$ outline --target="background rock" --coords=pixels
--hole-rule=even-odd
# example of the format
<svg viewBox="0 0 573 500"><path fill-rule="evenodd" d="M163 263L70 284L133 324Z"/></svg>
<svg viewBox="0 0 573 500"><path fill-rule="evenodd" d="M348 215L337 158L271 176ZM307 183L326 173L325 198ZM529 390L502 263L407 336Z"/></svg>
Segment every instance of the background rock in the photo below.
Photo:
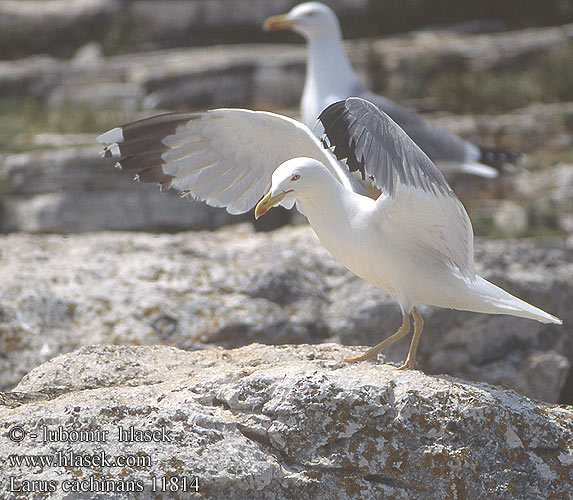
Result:
<svg viewBox="0 0 573 500"><path fill-rule="evenodd" d="M15 477L17 486L25 480L55 480L56 491L43 499L125 499L124 493L63 493L63 481L114 481L115 487L137 481L144 487L139 499L156 498L151 491L151 477L199 477L199 493L170 491L170 498L288 499L373 498L420 499L457 497L503 499L509 497L523 499L568 498L573 456L572 410L534 402L509 391L483 384L471 384L447 377L429 377L417 371L400 372L389 366L369 364L348 365L335 360L354 351L329 343L321 346L252 346L230 351L218 349L188 353L164 346L142 347L91 346L55 359L35 369L17 387L18 392L1 395L6 407L0 411L4 436L19 426L27 435L17 444L4 438L0 444L2 477ZM120 455L148 457L143 465L119 467L51 467L35 468L11 466L8 455L54 455L58 453L105 454L110 460ZM42 425L49 429L109 431L106 442L45 443L30 434L42 432ZM158 432L165 440L148 443L118 441L118 427ZM2 482L0 492L6 500L21 498Z"/></svg>
<svg viewBox="0 0 573 500"><path fill-rule="evenodd" d="M104 57L91 45L69 60L36 55L12 61L0 61L0 89L5 97L29 96L52 105L67 103L97 108L122 106L133 110L135 104L166 108L205 109L214 107L235 106L257 109L279 109L298 106L304 78L306 51L304 45L276 44L276 34L267 36L266 43L223 45L158 50ZM463 75L500 71L507 75L517 75L524 69L539 68L556 53L567 55L573 44L573 24L492 34L473 34L449 32L417 32L384 39L360 39L345 42L345 49L364 83L376 91L403 98L424 97L439 74L451 75L459 87L463 82ZM450 92L450 100L457 98Z"/></svg>
<svg viewBox="0 0 573 500"><path fill-rule="evenodd" d="M0 27L5 35L0 38L0 44L5 58L13 58L32 53L49 53L69 57L83 44L95 41L103 44L108 52L125 52L163 46L200 45L221 43L260 42L265 36L261 29L262 22L268 16L289 10L297 2L293 0L241 0L235 3L224 0L167 0L159 3L147 0L28 0L0 0ZM371 11L366 0L333 0L328 3L344 18L350 20L349 31L355 35L365 34L356 27L352 27L354 20L367 20Z"/></svg>
<svg viewBox="0 0 573 500"><path fill-rule="evenodd" d="M260 42L266 38L260 29L262 21L269 15L285 12L299 2L295 0L243 0L232 2L225 0L166 0L162 2L142 0L0 0L0 46L4 57L13 58L32 53L48 53L70 56L81 44L94 41L102 43L108 52L125 52L163 46L200 45L221 43ZM460 7L449 0L389 0L382 5L366 0L328 0L328 4L338 13L346 37L372 36L424 28L430 25L450 25L461 22L455 28L466 31L486 31L528 26L561 24L573 21L573 7L568 0L548 0L541 6L534 3L524 4L517 10L511 0L489 1ZM290 40L295 38L284 34L280 39Z"/></svg>
<svg viewBox="0 0 573 500"><path fill-rule="evenodd" d="M2 178L5 187L2 201L3 209L0 226L3 231L54 232L63 233L104 230L170 230L215 228L222 225L247 219L247 216L231 216L225 211L193 201L184 202L176 191L161 193L156 185L134 183L132 173L113 169L113 162L106 161L99 156L99 146L64 148L8 156L5 160Z"/></svg>
<svg viewBox="0 0 573 500"><path fill-rule="evenodd" d="M0 61L0 154L0 231L68 232L116 229L167 231L213 228L236 220L225 213L199 205L177 203L175 193L162 197L154 188L134 185L110 170L108 164L95 156L94 138L104 130L163 109L201 109L230 106L277 110L295 117L303 82L306 50L302 45L280 44L248 44L147 51L106 57L97 43L83 46L70 60L36 55L15 61ZM529 236L569 232L573 224L573 202L567 194L571 191L573 132L573 103L529 104L533 101L568 99L557 90L523 95L517 102L507 98L520 93L518 88L502 92L508 82L537 88L539 82L560 82L560 92L573 88L571 63L573 24L556 27L532 28L507 33L473 34L454 32L421 32L382 39L349 40L345 46L364 83L425 113L426 118L437 125L485 146L524 151L528 159L511 175L507 174L494 181L452 175L449 180L469 211L478 234L493 236ZM510 102L528 106L504 113L486 114L488 102ZM57 144L40 144L35 138L35 133L58 130L74 134L62 134ZM496 89L493 96L479 91L490 84ZM448 108L450 101L456 114L435 111ZM548 67L558 53L563 60ZM78 142L77 131L89 132ZM69 185L81 175L82 182ZM489 74L487 82L479 79Z"/></svg>
<svg viewBox="0 0 573 500"><path fill-rule="evenodd" d="M70 49L94 39L99 39L98 34L102 31L101 27L109 25L120 9L120 3L113 0L71 0L27 1L1 0L0 5L0 30L2 34L0 41L2 49L2 58L12 57L19 57L32 53L52 53L69 54Z"/></svg>
<svg viewBox="0 0 573 500"><path fill-rule="evenodd" d="M257 342L271 344L337 342L356 345L375 345L400 325L399 307L382 293L348 272L326 252L308 226L282 229L268 234L253 233L249 226L243 225L213 233L201 232L166 235L104 233L63 236L36 236L17 234L2 236L1 313L0 331L2 387L9 388L34 367L60 353L93 343L145 345L160 343L188 349L218 346L235 347ZM531 240L519 242L477 242L477 271L511 292L564 319L564 327L550 326L523 319L427 308L423 310L427 325L419 349L420 368L429 373L451 373L465 378L507 385L527 395L555 403L566 388L566 381L573 353L571 304L573 300L573 252L556 239L548 250ZM406 339L385 352L387 361L403 362L409 344Z"/></svg>

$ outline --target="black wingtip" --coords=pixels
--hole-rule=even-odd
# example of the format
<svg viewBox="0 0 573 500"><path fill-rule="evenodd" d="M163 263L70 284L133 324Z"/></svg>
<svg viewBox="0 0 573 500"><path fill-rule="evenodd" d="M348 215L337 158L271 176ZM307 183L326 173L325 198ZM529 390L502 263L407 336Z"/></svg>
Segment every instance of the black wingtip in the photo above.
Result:
<svg viewBox="0 0 573 500"><path fill-rule="evenodd" d="M325 130L325 136L321 139L324 146L329 148L334 144L333 152L338 160L345 160L350 172L359 171L363 180L366 178L366 174L364 164L364 158L357 158L354 152L354 138L349 137L349 131L356 121L355 117L348 113L347 103L350 99L345 99L331 104L321 112L318 118Z"/></svg>
<svg viewBox="0 0 573 500"><path fill-rule="evenodd" d="M363 179L367 177L373 180L376 187L394 197L398 183L417 188L434 194L438 191L449 196L454 194L443 176L427 156L393 120L373 103L361 98L352 97L345 100L336 102L325 108L319 117L337 159L345 161L350 171L359 171Z"/></svg>

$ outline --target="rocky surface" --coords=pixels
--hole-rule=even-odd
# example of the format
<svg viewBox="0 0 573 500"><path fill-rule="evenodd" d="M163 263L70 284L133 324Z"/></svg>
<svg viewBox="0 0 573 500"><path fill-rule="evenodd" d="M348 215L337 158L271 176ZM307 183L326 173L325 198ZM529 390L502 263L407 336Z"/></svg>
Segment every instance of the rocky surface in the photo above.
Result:
<svg viewBox="0 0 573 500"><path fill-rule="evenodd" d="M375 345L400 325L399 307L381 292L349 273L326 252L308 226L286 228L270 233L254 233L248 224L213 232L198 232L169 235L102 233L62 236L5 235L1 237L0 308L1 388L12 388L25 373L46 360L84 345L97 343L143 345L162 343L189 350L213 346L236 347L252 343L281 344L336 342L355 345ZM573 357L572 314L570 306L573 300L573 250L563 241L553 240L545 247L526 241L477 243L478 271L502 287L564 319L563 327L543 325L531 320L428 308L422 309L427 325L419 349L419 363L424 372L453 374L468 379L504 384L525 394L551 402L559 401ZM386 360L402 362L409 344L405 339L386 352Z"/></svg>
<svg viewBox="0 0 573 500"><path fill-rule="evenodd" d="M306 51L304 45L270 44L273 40L267 35L268 44L226 45L159 50L103 57L96 43L76 52L75 57L64 59L36 55L18 60L0 62L0 88L4 97L28 96L53 105L67 104L88 106L96 108L120 106L127 109L143 104L148 107L199 109L227 106L273 109L298 106L304 78ZM345 42L345 49L365 84L374 90L389 93L415 84L424 89L435 74L454 70L462 75L477 71L504 69L508 73L537 64L553 53L566 50L573 45L573 24L558 27L536 28L505 33L477 35L448 32L422 32L382 39L362 39Z"/></svg>
<svg viewBox="0 0 573 500"><path fill-rule="evenodd" d="M231 216L225 210L217 209L198 202L182 200L175 190L162 194L156 186L134 182L133 174L113 168L113 164L99 156L101 148L94 144L90 147L59 148L7 156L4 161L0 181L4 188L2 200L3 211L0 217L0 229L4 232L20 231L65 233L102 230L171 230L212 228L246 219L246 216Z"/></svg>
<svg viewBox="0 0 573 500"><path fill-rule="evenodd" d="M529 400L509 390L442 376L427 376L418 371L402 372L383 364L348 365L337 360L356 351L333 344L313 346L250 346L235 350L218 349L188 352L165 346L134 347L90 346L57 358L35 369L18 385L16 393L2 394L0 456L3 479L0 489L2 499L126 499L122 489L141 488L127 496L139 499L165 498L165 494L153 492L152 479L166 478L169 498L290 499L321 499L388 498L418 500L433 498L476 498L530 500L569 499L573 458L573 415L571 407L558 407ZM86 460L95 455L110 460L122 457L121 467L69 466L62 460ZM42 467L16 465L14 456L59 456L61 463ZM20 493L9 490L11 477L13 489L53 486L54 492ZM86 433L99 441L72 442L73 431ZM46 430L57 436L69 436L61 442L42 441ZM156 441L140 443L135 436L147 431ZM197 493L193 478L199 478Z"/></svg>
<svg viewBox="0 0 573 500"><path fill-rule="evenodd" d="M83 44L94 41L102 43L109 52L124 52L160 46L202 45L219 43L260 42L266 38L259 27L267 16L287 11L299 2L295 0L242 0L238 2L223 0L167 0L160 2L139 0L0 0L0 45L4 57L13 58L32 53L47 53L69 56ZM500 5L499 9L481 8L458 9L452 17L444 12L436 16L435 9L431 2L420 2L416 4L388 4L383 6L364 0L328 0L328 4L336 11L341 21L344 35L351 38L407 31L432 24L442 25L453 22L474 19L470 23L453 27L461 31L489 31L507 28L503 18L514 26L535 24L544 25L570 21L566 6L560 9L548 4L547 11L560 10L559 14L546 16L542 9L526 6L518 12L506 12L507 6ZM280 40L291 40L295 37L276 35Z"/></svg>

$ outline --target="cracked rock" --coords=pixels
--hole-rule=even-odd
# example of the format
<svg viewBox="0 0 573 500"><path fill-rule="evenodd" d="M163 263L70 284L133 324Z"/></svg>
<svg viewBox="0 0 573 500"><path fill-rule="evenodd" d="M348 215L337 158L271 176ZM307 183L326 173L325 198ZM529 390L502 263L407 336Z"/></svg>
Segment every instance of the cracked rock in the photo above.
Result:
<svg viewBox="0 0 573 500"><path fill-rule="evenodd" d="M375 345L398 328L401 316L395 301L346 270L329 255L308 226L288 227L269 233L256 233L246 224L211 232L193 232L165 235L134 233L99 233L62 236L16 234L1 236L2 270L0 274L0 388L10 389L31 369L60 354L90 344L148 345L161 343L189 350L219 346L231 349L256 342L267 344L312 344L335 341L347 345ZM418 353L420 368L427 373L444 373L470 380L502 384L528 396L556 403L565 387L573 352L571 329L573 292L573 254L560 239L552 242L550 248L539 247L533 240L477 242L477 269L480 274L526 300L564 319L563 327L507 316L496 316L426 307L421 310L426 322ZM406 339L388 348L383 357L388 362L403 362L409 343Z"/></svg>
<svg viewBox="0 0 573 500"><path fill-rule="evenodd" d="M442 376L428 376L418 371L400 371L388 365L367 363L348 365L337 360L357 351L334 344L289 346L253 345L234 350L217 349L188 352L165 346L89 346L54 359L29 373L16 388L21 399L11 398L7 407L0 409L3 436L16 426L26 433L24 440L15 443L3 438L0 444L2 476L38 481L54 481L56 492L26 498L119 500L126 494L114 492L64 493L63 482L106 481L115 485L140 484L143 490L132 498L153 499L152 477L198 478L199 488L190 492L171 490L169 498L288 499L317 499L386 498L405 499L452 498L525 499L569 498L573 456L573 411L529 400L512 391ZM137 467L47 467L31 469L11 464L8 455L54 455L63 450L83 455L105 453L108 457L127 456L148 457L148 462ZM107 440L98 442L43 442L30 436L41 432L44 425L48 430L79 431L97 428L107 432ZM141 431L155 432L158 441L138 442L134 437ZM6 500L21 498L2 482L0 494ZM120 441L118 429L131 429L132 439Z"/></svg>

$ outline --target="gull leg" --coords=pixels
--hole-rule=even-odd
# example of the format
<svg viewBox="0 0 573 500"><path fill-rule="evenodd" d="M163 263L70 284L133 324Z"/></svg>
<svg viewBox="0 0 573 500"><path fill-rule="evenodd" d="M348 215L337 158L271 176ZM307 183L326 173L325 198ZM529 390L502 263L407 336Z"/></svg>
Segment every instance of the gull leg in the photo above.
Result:
<svg viewBox="0 0 573 500"><path fill-rule="evenodd" d="M408 314L403 315L403 320L402 324L396 333L395 333L377 345L371 348L363 354L350 358L341 360L345 362L355 362L376 359L377 355L385 348L407 335L410 331L410 315Z"/></svg>
<svg viewBox="0 0 573 500"><path fill-rule="evenodd" d="M423 318L417 310L416 308L413 308L412 313L414 320L414 332L413 336L407 357L405 363L398 369L403 370L410 369L414 369L416 365L416 360L415 358L419 340L423 330L424 321Z"/></svg>

